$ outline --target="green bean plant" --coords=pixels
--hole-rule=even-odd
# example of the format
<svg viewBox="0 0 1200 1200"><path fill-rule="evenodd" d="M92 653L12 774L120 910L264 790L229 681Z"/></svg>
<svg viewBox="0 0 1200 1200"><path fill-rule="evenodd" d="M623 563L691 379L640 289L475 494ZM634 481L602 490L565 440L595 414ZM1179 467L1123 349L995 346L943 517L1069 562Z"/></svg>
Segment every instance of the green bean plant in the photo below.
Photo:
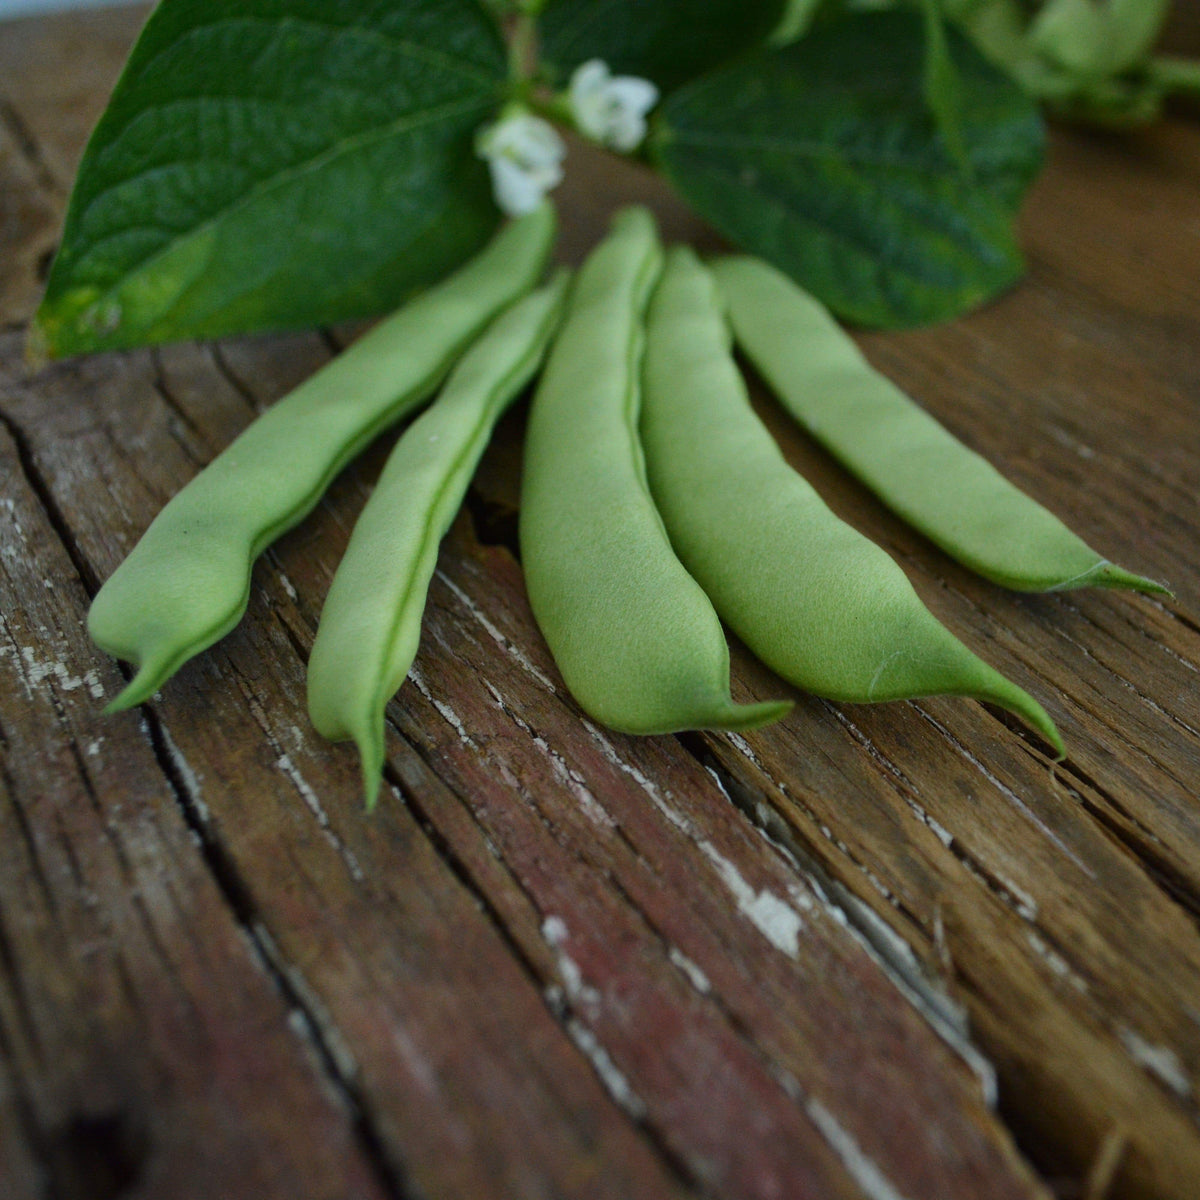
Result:
<svg viewBox="0 0 1200 1200"><path fill-rule="evenodd" d="M256 421L168 504L96 597L88 621L95 642L137 669L114 709L146 701L187 660L227 633L245 612L254 557L313 508L336 473L378 433L434 402L401 436L336 574L310 661L309 712L322 734L358 743L369 800L383 767L383 708L411 667L437 550L499 415L539 375L529 421L519 537L534 612L573 696L596 719L633 734L751 726L782 717L791 702L733 703L722 620L787 681L836 700L875 701L942 693L986 699L1020 714L1061 755L1062 741L1042 706L977 658L930 614L889 557L834 516L783 459L751 409L731 349L734 338L796 420L902 516L951 555L1001 585L1036 591L1091 585L1161 591L1160 585L1110 564L869 367L835 320L892 329L951 319L992 299L1023 273L1014 220L1045 152L1040 105L1116 125L1150 118L1171 91L1197 88L1196 67L1152 55L1166 0L656 0L162 0L148 21L86 150L29 347L34 360L188 339L310 327L397 311ZM570 166L561 127L659 171L689 205L743 251L708 268L684 247L664 251L649 213L627 209L577 274L538 286L552 251L557 221L549 196Z"/></svg>
<svg viewBox="0 0 1200 1200"><path fill-rule="evenodd" d="M987 58L1006 70L1031 95L1042 100L1059 115L1115 128L1143 124L1158 118L1165 101L1174 94L1200 96L1200 63L1173 56L1154 54L1154 48L1170 6L1170 0L1051 0L1035 6L1014 0L942 0L947 14L959 23Z"/></svg>

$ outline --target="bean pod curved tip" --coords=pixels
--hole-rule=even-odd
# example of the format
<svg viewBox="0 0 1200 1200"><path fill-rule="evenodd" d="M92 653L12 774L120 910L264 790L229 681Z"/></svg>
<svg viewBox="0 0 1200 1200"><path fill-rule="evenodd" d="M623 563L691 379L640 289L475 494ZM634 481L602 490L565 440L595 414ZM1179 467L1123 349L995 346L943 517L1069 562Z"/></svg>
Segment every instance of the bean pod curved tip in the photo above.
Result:
<svg viewBox="0 0 1200 1200"><path fill-rule="evenodd" d="M145 703L153 697L161 685L161 680L166 676L161 672L155 672L148 670L139 670L134 677L118 695L103 708L102 714L106 716L114 715Z"/></svg>
<svg viewBox="0 0 1200 1200"><path fill-rule="evenodd" d="M360 756L364 793L365 808L368 813L373 812L377 806L383 781L384 753L382 741L374 742L368 747L356 740L356 748Z"/></svg>
<svg viewBox="0 0 1200 1200"><path fill-rule="evenodd" d="M1028 693L989 667L984 667L993 678L988 688L964 693L984 703L993 703L1022 718L1027 725L1038 733L1054 750L1055 761L1064 761L1067 756L1066 745L1054 722L1042 705Z"/></svg>
<svg viewBox="0 0 1200 1200"><path fill-rule="evenodd" d="M733 703L727 708L714 712L711 728L731 732L741 732L758 728L779 720L788 715L794 707L794 700L781 700L750 703Z"/></svg>
<svg viewBox="0 0 1200 1200"><path fill-rule="evenodd" d="M1071 590L1085 586L1135 591L1144 594L1174 598L1174 594L1168 587L1149 578L1127 570L1108 560L1102 560L1082 575L1046 589L1051 592Z"/></svg>

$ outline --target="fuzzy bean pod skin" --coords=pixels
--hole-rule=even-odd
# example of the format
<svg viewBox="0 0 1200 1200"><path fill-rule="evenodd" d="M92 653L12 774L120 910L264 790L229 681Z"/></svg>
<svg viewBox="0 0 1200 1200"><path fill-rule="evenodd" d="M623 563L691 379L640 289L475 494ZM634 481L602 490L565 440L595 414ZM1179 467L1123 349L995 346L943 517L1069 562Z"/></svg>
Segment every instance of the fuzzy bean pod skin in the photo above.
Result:
<svg viewBox="0 0 1200 1200"><path fill-rule="evenodd" d="M789 464L751 407L743 381L730 353L730 335L713 278L689 249L672 249L648 318L642 434L651 489L679 557L708 594L723 619L764 663L797 687L837 701L872 702L941 694L964 695L995 703L1022 716L1062 754L1062 741L1049 717L1037 702L974 655L926 609L902 571L884 551L835 516Z"/></svg>
<svg viewBox="0 0 1200 1200"><path fill-rule="evenodd" d="M454 519L497 420L531 380L560 321L568 286L565 272L500 316L460 360L438 398L401 436L359 518L329 590L308 666L308 708L316 730L331 741L353 739L359 749L368 808L376 801L384 759L384 708L406 677L417 653L423 612L441 541Z"/></svg>
<svg viewBox="0 0 1200 1200"><path fill-rule="evenodd" d="M794 419L895 513L966 567L1003 586L1020 591L1054 591L1092 585L1168 594L1163 586L1111 564L1073 533L1060 520L1002 476L990 463L964 445L865 360L855 345L820 304L772 266L752 257L735 256L715 262L712 269L726 302L736 341Z"/></svg>
<svg viewBox="0 0 1200 1200"><path fill-rule="evenodd" d="M271 543L310 512L337 473L383 429L425 402L478 331L499 311L535 286L554 241L556 220L549 205L505 227L479 255L446 280L385 319L334 360L265 412L164 507L135 547L100 590L89 611L88 632L100 649L137 665L136 676L105 711L118 711L148 700L182 664L232 630L246 610L253 560Z"/></svg>
<svg viewBox="0 0 1200 1200"><path fill-rule="evenodd" d="M593 718L614 729L639 735L693 728L748 729L786 713L789 702L736 706L730 696L728 647L712 605L675 556L649 493L637 433L643 312L661 265L661 252L652 218L641 208L618 213L609 236L586 261L575 283L566 322L555 342L532 407L527 430L519 528L523 567L533 612L572 695Z"/></svg>

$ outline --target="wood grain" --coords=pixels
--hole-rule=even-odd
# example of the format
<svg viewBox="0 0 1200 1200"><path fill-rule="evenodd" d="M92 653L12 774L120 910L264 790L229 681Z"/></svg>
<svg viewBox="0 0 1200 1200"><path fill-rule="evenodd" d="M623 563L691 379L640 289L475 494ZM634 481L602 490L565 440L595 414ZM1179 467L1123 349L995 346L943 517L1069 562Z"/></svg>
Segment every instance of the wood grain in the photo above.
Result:
<svg viewBox="0 0 1200 1200"><path fill-rule="evenodd" d="M135 713L99 716L122 675L84 636L87 602L165 501L264 408L315 369L355 331L244 339L77 360L31 375L20 353L76 160L145 10L13 23L0 38L0 1195L22 1197L297 1196L948 1198L1190 1197L1200 1166L1200 738L1197 522L1200 368L1199 128L1184 117L1124 138L1055 130L1050 165L1024 214L1029 279L986 310L939 329L861 338L866 353L953 429L1115 559L1173 585L1170 602L1099 593L1017 597L974 579L890 516L786 421L760 388L756 402L789 457L841 512L892 551L943 621L1049 706L1072 751L1056 768L1037 739L1002 713L964 700L839 707L801 695L789 720L754 735L629 739L588 723L565 691L529 614L514 546L522 412L504 421L439 562L415 670L388 709L387 795L374 815L362 813L353 750L317 740L304 713L304 666L328 583L391 438L346 471L314 514L259 562L245 622ZM560 254L578 262L621 202L650 203L669 237L716 249L721 243L646 172L572 144ZM779 695L785 687L734 645L737 698Z"/></svg>

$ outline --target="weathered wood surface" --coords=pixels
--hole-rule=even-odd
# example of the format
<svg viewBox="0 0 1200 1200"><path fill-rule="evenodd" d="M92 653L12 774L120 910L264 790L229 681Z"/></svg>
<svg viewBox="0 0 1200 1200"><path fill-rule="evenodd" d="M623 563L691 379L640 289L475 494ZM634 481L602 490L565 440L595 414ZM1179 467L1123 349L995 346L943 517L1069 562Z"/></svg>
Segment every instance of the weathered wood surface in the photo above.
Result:
<svg viewBox="0 0 1200 1200"><path fill-rule="evenodd" d="M245 623L134 714L98 715L123 678L82 632L88 600L165 500L267 404L329 357L334 338L312 334L99 357L29 373L21 346L78 154L142 15L121 11L0 26L0 1194L11 1197L726 1197L769 1198L1194 1197L1200 1172L1200 635L1197 494L1200 487L1200 127L1183 119L1126 139L1060 132L1025 219L1031 278L988 310L939 330L863 338L868 354L958 432L1119 562L1171 582L1174 602L1095 593L1017 598L971 578L883 512L764 404L779 439L832 503L895 553L933 609L983 654L1045 701L1070 744L1070 761L1054 768L1036 739L997 711L960 700L850 708L801 697L791 719L755 735L630 739L594 728L567 697L531 620L511 545L521 414L507 420L441 559L414 674L389 709L388 794L373 817L362 813L354 754L312 735L303 707L303 667L327 583L386 447L346 472L314 516L263 558ZM623 198L653 202L670 237L714 240L646 176L576 151L576 176L563 191L564 255L577 259ZM735 646L735 692L777 696L780 685Z"/></svg>

